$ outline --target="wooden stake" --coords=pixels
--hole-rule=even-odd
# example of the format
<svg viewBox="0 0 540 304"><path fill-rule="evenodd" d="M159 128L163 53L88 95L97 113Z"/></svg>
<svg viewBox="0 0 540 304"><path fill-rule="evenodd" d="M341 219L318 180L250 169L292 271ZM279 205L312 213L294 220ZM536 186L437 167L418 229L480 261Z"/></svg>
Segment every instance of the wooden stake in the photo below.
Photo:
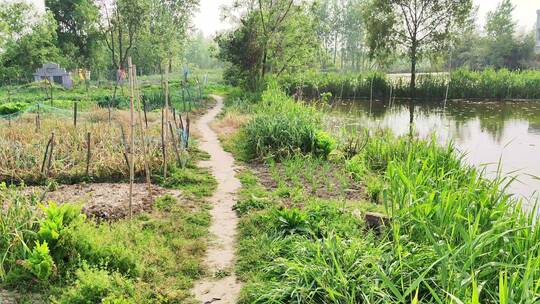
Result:
<svg viewBox="0 0 540 304"><path fill-rule="evenodd" d="M144 164L147 187L148 193L150 200L152 197L152 191L151 182L150 171L147 153L146 135L145 128L142 123L141 110L141 97L137 79L136 66L134 66L134 85L136 90L138 121L139 125L139 129L141 136L141 140L143 147ZM145 123L146 121L146 114L145 116Z"/></svg>
<svg viewBox="0 0 540 304"><path fill-rule="evenodd" d="M52 137L50 137L47 143L46 148L44 152L44 155L41 168L41 175L44 176L45 176L45 166L47 162L47 159L50 146L52 141Z"/></svg>
<svg viewBox="0 0 540 304"><path fill-rule="evenodd" d="M167 178L167 158L166 151L167 133L167 129L166 125L168 124L168 115L169 97L168 78L168 74L166 71L165 76L164 86L165 94L165 103L164 108L162 114L162 142L163 158L164 178Z"/></svg>
<svg viewBox="0 0 540 304"><path fill-rule="evenodd" d="M124 129L122 124L119 124L121 133L121 140L122 144L124 147L124 157L128 171L129 171L129 167L130 167L128 155L129 153L129 148L127 144L125 134Z"/></svg>
<svg viewBox="0 0 540 304"><path fill-rule="evenodd" d="M147 111L147 107L146 102L143 97L142 101L143 105L144 116L145 126L147 128L148 128ZM139 97L140 99L140 96Z"/></svg>
<svg viewBox="0 0 540 304"><path fill-rule="evenodd" d="M133 197L134 170L134 142L135 138L134 129L134 90L133 71L133 67L131 57L128 57L129 80L130 92L130 139L129 162L129 178L130 182L129 193L129 217L131 221L133 213L132 207Z"/></svg>
<svg viewBox="0 0 540 304"><path fill-rule="evenodd" d="M89 174L89 171L91 155L91 133L89 132L87 132L87 147L86 164L86 175L88 178Z"/></svg>
<svg viewBox="0 0 540 304"><path fill-rule="evenodd" d="M179 152L176 138L175 133L172 126L171 122L168 123L171 134L171 138L177 161L177 164L180 164L180 156Z"/></svg>
<svg viewBox="0 0 540 304"><path fill-rule="evenodd" d="M38 103L37 107L36 124L36 132L40 130L40 106Z"/></svg>
<svg viewBox="0 0 540 304"><path fill-rule="evenodd" d="M77 125L77 102L74 102L74 106L73 121L75 128Z"/></svg>
<svg viewBox="0 0 540 304"><path fill-rule="evenodd" d="M50 149L48 157L47 173L47 176L49 176L53 160L54 154L53 155L55 140L55 134L53 131L51 134L51 140Z"/></svg>
<svg viewBox="0 0 540 304"><path fill-rule="evenodd" d="M189 112L186 117L186 138L185 147L187 150L189 146L190 130L190 123Z"/></svg>

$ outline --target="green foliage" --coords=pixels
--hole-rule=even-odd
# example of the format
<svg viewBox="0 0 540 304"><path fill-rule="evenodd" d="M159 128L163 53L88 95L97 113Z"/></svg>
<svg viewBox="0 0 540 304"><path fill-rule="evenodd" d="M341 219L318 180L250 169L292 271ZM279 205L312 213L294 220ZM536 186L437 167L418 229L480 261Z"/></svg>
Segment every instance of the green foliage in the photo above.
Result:
<svg viewBox="0 0 540 304"><path fill-rule="evenodd" d="M332 151L336 148L337 144L336 140L329 134L328 133L321 130L317 130L315 134L315 153L316 155L320 155L324 157L327 157L330 153Z"/></svg>
<svg viewBox="0 0 540 304"><path fill-rule="evenodd" d="M23 111L27 108L28 104L21 102L10 102L6 103L0 104L0 116L3 115L7 115L12 114Z"/></svg>
<svg viewBox="0 0 540 304"><path fill-rule="evenodd" d="M55 265L53 259L50 254L49 249L46 240L41 243L38 240L30 253L28 258L23 262L24 267L34 275L38 280L42 281L46 281L53 273L54 267Z"/></svg>
<svg viewBox="0 0 540 304"><path fill-rule="evenodd" d="M244 140L244 150L249 158L264 157L275 157L280 158L288 156L298 152L303 153L317 153L316 146L317 148L316 136L320 119L318 113L312 108L296 103L277 88L271 88L263 93L261 106L258 112L242 129ZM321 136L321 153L325 153L325 149L331 144L330 139Z"/></svg>
<svg viewBox="0 0 540 304"><path fill-rule="evenodd" d="M49 202L47 206L42 205L40 206L46 216L40 223L40 227L37 233L39 240L47 242L54 248L57 242L61 237L66 229L76 220L81 218L81 208L75 205L67 204L58 205L53 202Z"/></svg>
<svg viewBox="0 0 540 304"><path fill-rule="evenodd" d="M36 241L34 231L38 229L38 221L34 209L36 208L37 198L25 196L18 192L16 186L7 187L5 183L0 183L0 204L2 208L0 211L0 281L5 280L8 274L17 269L17 260L21 260L26 258L28 254L28 246Z"/></svg>
<svg viewBox="0 0 540 304"><path fill-rule="evenodd" d="M260 198L253 195L252 196L252 197L246 199L240 200L235 204L233 208L237 213L239 215L243 215L249 212L266 209L267 208L272 205L272 202L265 198Z"/></svg>
<svg viewBox="0 0 540 304"><path fill-rule="evenodd" d="M170 211L172 207L178 203L178 199L169 194L166 194L162 196L157 198L154 203L157 209L166 211L168 210Z"/></svg>
<svg viewBox="0 0 540 304"><path fill-rule="evenodd" d="M64 290L59 298L54 302L61 304L76 304L99 303L113 303L117 304L124 303L135 303L126 299L135 294L135 287L133 283L123 277L118 273L110 273L105 270L84 265L83 267L75 272L76 280L74 284Z"/></svg>
<svg viewBox="0 0 540 304"><path fill-rule="evenodd" d="M190 166L183 168L172 167L169 172L169 176L165 179L156 175L156 179L165 187L178 189L184 191L184 193L192 195L197 198L201 198L211 196L217 185L215 178L211 174L208 169Z"/></svg>
<svg viewBox="0 0 540 304"><path fill-rule="evenodd" d="M448 99L486 99L493 100L516 99L540 99L540 92L536 89L540 84L540 73L532 70L520 71L510 71L506 69L495 70L489 69L482 71L472 71L468 69L459 69L452 71L450 77L446 76L422 75L417 78L416 95L417 99L434 100L444 100L448 86ZM343 99L369 99L371 95L371 89L370 77L373 77L373 99L389 100L391 90L393 98L407 97L410 93L409 82L402 78L392 79L381 73L363 74L309 73L294 75L288 75L279 81L289 95L300 94L307 99L319 99L327 92L331 93L334 98Z"/></svg>

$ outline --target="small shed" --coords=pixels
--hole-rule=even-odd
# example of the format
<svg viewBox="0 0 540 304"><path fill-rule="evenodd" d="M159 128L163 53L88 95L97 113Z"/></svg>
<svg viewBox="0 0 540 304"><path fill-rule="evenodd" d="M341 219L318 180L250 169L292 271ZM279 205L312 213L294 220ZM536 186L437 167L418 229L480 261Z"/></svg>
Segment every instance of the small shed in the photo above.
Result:
<svg viewBox="0 0 540 304"><path fill-rule="evenodd" d="M40 68L39 67L33 75L35 81L40 81L44 80L49 79L49 81L54 82L61 85L65 88L72 88L73 84L71 77L71 73L62 68L56 63L49 62L45 64Z"/></svg>

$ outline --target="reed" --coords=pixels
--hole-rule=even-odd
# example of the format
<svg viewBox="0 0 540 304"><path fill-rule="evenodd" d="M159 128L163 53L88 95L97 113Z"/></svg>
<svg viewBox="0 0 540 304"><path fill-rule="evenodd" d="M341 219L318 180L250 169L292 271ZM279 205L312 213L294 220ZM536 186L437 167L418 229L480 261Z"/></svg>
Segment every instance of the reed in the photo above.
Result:
<svg viewBox="0 0 540 304"><path fill-rule="evenodd" d="M536 88L540 87L540 72L531 70L519 71L510 71L505 69L497 70L472 71L467 69L456 69L449 74L436 74L432 75L426 74L418 75L416 89L416 98L423 100L444 100L446 96L450 99L514 100L519 99L540 99L540 91ZM358 74L316 73L314 71L300 74L285 76L279 81L289 95L301 96L307 99L319 99L325 93L330 93L335 99L368 99L372 96L379 100L387 100L391 94L398 99L410 97L409 86L409 81L408 77L386 75L380 72L366 72ZM373 94L371 94L371 82L373 78Z"/></svg>

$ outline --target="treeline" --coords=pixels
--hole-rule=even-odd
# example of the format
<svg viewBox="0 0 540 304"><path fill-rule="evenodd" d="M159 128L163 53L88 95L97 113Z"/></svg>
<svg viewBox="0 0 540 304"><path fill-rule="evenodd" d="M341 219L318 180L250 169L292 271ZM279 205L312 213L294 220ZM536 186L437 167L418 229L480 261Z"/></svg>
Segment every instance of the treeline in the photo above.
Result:
<svg viewBox="0 0 540 304"><path fill-rule="evenodd" d="M510 71L506 69L495 70L473 71L466 69L459 69L452 72L449 76L445 74L422 74L418 76L415 92L418 99L431 100L458 99L484 99L501 100L524 99L540 99L540 71L529 70L525 71ZM387 75L380 72L350 73L327 73L310 72L286 75L280 78L280 83L288 94L307 99L318 99L324 96L341 99L374 99L383 100L406 98L410 96L410 85L408 77Z"/></svg>
<svg viewBox="0 0 540 304"><path fill-rule="evenodd" d="M534 51L534 33L530 28L525 32L518 32L516 21L511 17L515 8L510 0L501 0L497 8L487 14L485 25L476 24L478 9L471 0L392 1L382 0L322 0L299 2L288 0L240 1L240 13L235 16L239 27L219 35L216 40L220 47L218 57L227 63L224 78L232 84L254 91L264 89L265 77L271 75L276 78L291 78L287 74L297 74L309 69L325 73L363 73L375 70L385 72L406 72L411 74L408 84L396 83L397 94L414 98L428 95L442 96L446 94L446 80L421 76L418 82L418 93L415 89L417 72L445 72L461 68L473 70L486 70L485 74L479 75L462 72L451 74L466 77L459 81L472 88L453 89L448 93L454 98L532 98L536 94L530 89L524 92L512 92L521 87L529 87L518 80L509 80L517 85L503 83L495 91L482 89L482 79L490 80L491 74L502 77L508 73L504 69L514 71L536 68L538 58ZM389 87L384 80L375 79L376 94L384 94ZM332 76L321 76L321 78L351 78L347 75L342 77ZM367 96L360 84L357 94ZM361 76L355 82L365 82ZM500 73L491 70L503 69ZM328 81L337 84L339 80ZM430 87L435 90L426 93ZM384 86L378 91L377 85Z"/></svg>
<svg viewBox="0 0 540 304"><path fill-rule="evenodd" d="M114 0L110 1L88 0L45 0L45 11L41 12L25 0L12 1L0 0L0 85L28 81L36 68L49 61L56 62L68 70L79 69L90 70L92 79L115 79L119 69L125 69L128 57L132 57L140 74L151 74L170 70L183 64L186 46L189 42L189 24L194 11L198 5L198 0L161 1L157 0ZM196 45L200 39L192 39Z"/></svg>

